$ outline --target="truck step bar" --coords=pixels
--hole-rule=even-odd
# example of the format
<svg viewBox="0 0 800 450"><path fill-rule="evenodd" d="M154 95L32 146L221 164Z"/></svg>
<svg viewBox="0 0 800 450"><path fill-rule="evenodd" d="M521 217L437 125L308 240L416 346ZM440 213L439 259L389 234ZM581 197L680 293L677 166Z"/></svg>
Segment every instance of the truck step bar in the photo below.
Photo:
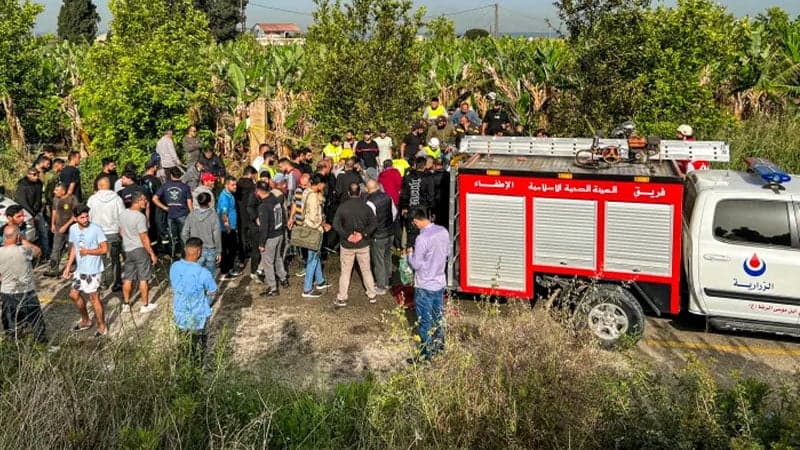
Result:
<svg viewBox="0 0 800 450"><path fill-rule="evenodd" d="M796 337L800 337L800 327L795 324L783 324L771 322L764 322L722 317L710 317L707 322L714 328L720 330L743 331L767 333Z"/></svg>
<svg viewBox="0 0 800 450"><path fill-rule="evenodd" d="M459 151L463 153L470 153L527 156L574 157L578 151L592 148L593 138L552 138L489 136L465 136L461 142ZM725 162L730 161L730 150L728 145L721 141L697 141L661 140L658 144L658 152L649 159L654 160L701 160ZM600 147L615 146L620 148L621 158L628 158L628 141L624 139L604 139L599 140Z"/></svg>

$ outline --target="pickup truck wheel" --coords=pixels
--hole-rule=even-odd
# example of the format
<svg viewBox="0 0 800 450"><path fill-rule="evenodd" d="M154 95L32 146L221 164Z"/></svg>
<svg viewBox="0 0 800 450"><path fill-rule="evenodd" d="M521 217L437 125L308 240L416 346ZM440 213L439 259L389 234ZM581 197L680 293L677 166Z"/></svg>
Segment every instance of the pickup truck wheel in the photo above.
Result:
<svg viewBox="0 0 800 450"><path fill-rule="evenodd" d="M640 304L629 291L617 285L598 285L587 288L583 298L575 312L577 321L580 328L586 327L598 338L603 346L612 347L624 336L629 336L635 339L640 337L644 329L644 314Z"/></svg>

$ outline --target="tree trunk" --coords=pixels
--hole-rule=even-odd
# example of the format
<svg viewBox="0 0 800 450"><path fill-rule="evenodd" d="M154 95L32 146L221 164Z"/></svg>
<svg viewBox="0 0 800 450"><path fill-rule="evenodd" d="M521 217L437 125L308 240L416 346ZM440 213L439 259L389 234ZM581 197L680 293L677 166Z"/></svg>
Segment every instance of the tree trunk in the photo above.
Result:
<svg viewBox="0 0 800 450"><path fill-rule="evenodd" d="M267 138L267 122L266 99L262 98L257 98L254 102L249 105L249 115L250 123L248 132L249 136L249 154L248 161L252 161L258 154L258 150L260 145L266 142Z"/></svg>
<svg viewBox="0 0 800 450"><path fill-rule="evenodd" d="M21 157L27 160L27 155L24 128L23 128L19 119L16 115L14 101L8 93L0 95L0 103L2 103L10 133L10 144L12 149Z"/></svg>

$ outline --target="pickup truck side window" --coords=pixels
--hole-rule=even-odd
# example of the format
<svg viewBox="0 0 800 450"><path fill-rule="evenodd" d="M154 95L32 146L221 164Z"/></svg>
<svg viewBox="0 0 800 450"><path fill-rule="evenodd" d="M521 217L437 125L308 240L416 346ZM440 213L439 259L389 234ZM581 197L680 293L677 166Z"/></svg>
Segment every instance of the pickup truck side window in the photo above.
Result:
<svg viewBox="0 0 800 450"><path fill-rule="evenodd" d="M722 200L717 204L714 217L713 230L715 238L722 241L733 243L769 245L791 247L791 236L789 216L789 202L742 199Z"/></svg>

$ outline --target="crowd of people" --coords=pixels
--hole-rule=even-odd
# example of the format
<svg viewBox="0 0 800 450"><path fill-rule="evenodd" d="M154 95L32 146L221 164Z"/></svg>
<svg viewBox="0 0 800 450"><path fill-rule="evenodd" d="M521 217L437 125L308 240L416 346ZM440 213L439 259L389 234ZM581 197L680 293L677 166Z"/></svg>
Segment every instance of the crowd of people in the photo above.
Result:
<svg viewBox="0 0 800 450"><path fill-rule="evenodd" d="M175 324L190 337L194 350L203 353L206 323L221 282L247 275L262 286L265 298L286 295L291 273L303 279L301 297L314 299L332 287L324 267L330 255L337 254L340 262L334 306L347 307L353 268L356 262L369 304L390 293L397 257L405 258L416 271L415 302L420 322L421 358L428 359L443 347L443 305L446 263L451 245L447 229L449 190L448 158L463 135L487 132L487 127L469 107L462 106L450 118L435 98L419 123L397 145L382 127L377 135L367 128L358 140L351 129L341 137L333 134L316 159L311 149L302 148L282 157L265 142L237 177L230 173L221 157L197 137L197 127L190 126L180 147L176 146L172 130L166 130L142 170L129 162L119 174L115 158L105 158L89 196L82 191L81 154L71 150L64 159L45 149L15 188L15 205L5 209L8 222L2 231L4 244L0 251L0 296L3 302L3 325L9 338L14 339L22 325L31 325L36 341L47 342L34 280L34 266L46 263L44 275L71 280L69 295L79 315L72 329L77 332L93 329L98 339L107 336L102 292L121 292L122 313L128 313L140 303L137 312L146 314L158 309L149 292L158 261L168 262ZM34 219L37 241L27 241L25 212ZM489 116L488 133L498 125Z"/></svg>

